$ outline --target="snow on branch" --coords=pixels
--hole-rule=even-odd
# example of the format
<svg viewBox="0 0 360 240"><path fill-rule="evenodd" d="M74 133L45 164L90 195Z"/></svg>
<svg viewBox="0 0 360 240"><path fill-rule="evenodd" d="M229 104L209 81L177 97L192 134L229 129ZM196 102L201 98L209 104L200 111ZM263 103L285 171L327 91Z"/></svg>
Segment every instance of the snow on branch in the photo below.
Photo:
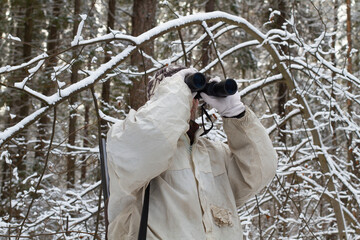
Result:
<svg viewBox="0 0 360 240"><path fill-rule="evenodd" d="M10 72L19 70L27 67L31 65L40 61L42 61L49 57L46 53L44 53L32 59L27 62L16 66L12 66L8 65L3 67L0 67L0 74L4 73L8 73Z"/></svg>
<svg viewBox="0 0 360 240"><path fill-rule="evenodd" d="M71 42L71 46L75 46L76 45L82 40L81 34L82 28L83 30L85 19L86 21L87 15L85 14L80 14L81 20L81 22L80 22L78 27L76 36L75 36L73 41Z"/></svg>
<svg viewBox="0 0 360 240"><path fill-rule="evenodd" d="M194 24L200 24L206 21L215 21L230 22L234 25L239 25L251 30L252 34L257 33L259 38L264 38L264 35L248 22L242 18L238 17L222 12L211 12L213 13L208 13L192 15L169 21L150 30L136 37L126 36L133 39L136 46L128 46L123 51L106 63L102 65L95 71L93 71L91 75L82 80L63 89L49 97L45 98L38 92L37 96L46 101L49 106L53 107L69 98L73 94L75 94L87 89L106 75L110 71L114 69L135 51L140 46L172 30ZM20 131L40 118L42 114L32 114L30 118L26 118L12 127L8 129L0 135L0 146L1 146ZM48 55L41 55L25 64L17 67L9 67L1 68L3 72L8 71L12 71L16 68L18 70L24 67L44 59ZM98 39L95 41L102 41L109 40L109 37L104 37L107 39ZM82 44L78 36L79 42L77 45ZM94 43L95 42L89 42L86 44ZM82 31L79 29L78 33Z"/></svg>

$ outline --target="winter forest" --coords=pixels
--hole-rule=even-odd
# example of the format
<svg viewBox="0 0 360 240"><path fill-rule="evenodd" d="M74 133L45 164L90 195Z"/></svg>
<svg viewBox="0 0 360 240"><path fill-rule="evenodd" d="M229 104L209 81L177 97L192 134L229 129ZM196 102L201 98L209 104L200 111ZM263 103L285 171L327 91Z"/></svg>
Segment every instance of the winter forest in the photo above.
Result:
<svg viewBox="0 0 360 240"><path fill-rule="evenodd" d="M179 64L196 68L207 76L236 79L243 102L253 110L266 128L279 157L277 174L269 185L237 211L244 230L244 239L360 239L360 61L359 55L360 1L354 0L254 0L200 0L196 1L154 0L47 0L0 0L0 234L0 239L105 239L105 220L100 161L107 131L114 122L123 120L131 108L137 109L146 102L146 85L157 70L168 64ZM208 108L215 127L206 137L218 141L227 142L222 127L222 120L215 110Z"/></svg>

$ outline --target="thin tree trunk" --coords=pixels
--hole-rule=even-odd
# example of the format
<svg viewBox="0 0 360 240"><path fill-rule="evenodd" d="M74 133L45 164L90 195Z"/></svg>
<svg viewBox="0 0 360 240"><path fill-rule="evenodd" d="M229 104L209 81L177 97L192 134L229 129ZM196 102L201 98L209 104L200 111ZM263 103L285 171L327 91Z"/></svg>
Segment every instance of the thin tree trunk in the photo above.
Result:
<svg viewBox="0 0 360 240"><path fill-rule="evenodd" d="M47 50L48 55L55 53L58 43L59 33L58 29L60 28L59 20L60 12L60 8L63 2L60 0L55 0L53 4L52 14L52 18L50 22L48 31ZM38 145L36 146L35 159L36 163L35 164L34 170L39 169L36 167L38 161L44 160L45 153L44 149L45 145L44 140L48 140L47 131L47 127L50 121L49 116L45 115L39 119L38 130L38 135L37 139ZM48 95L54 87L53 81L51 81L51 72L53 68L57 63L57 59L54 57L48 60L45 67L46 77L40 83L41 90L43 95ZM46 105L42 103L42 107Z"/></svg>
<svg viewBox="0 0 360 240"><path fill-rule="evenodd" d="M333 153L335 154L337 143L337 137L336 130L337 124L336 126L336 121L333 120L334 115L333 117L332 113L335 113L335 107L333 106L330 107L331 121L331 126L333 130L332 137L332 142L334 149ZM338 0L334 0L334 25L333 32L336 33L337 33L338 29L338 11L339 5ZM337 37L336 39L336 34L333 34L332 37L332 43L331 45L333 50L335 50ZM331 59L334 66L336 67L337 65L336 57L335 52L331 54ZM334 72L332 72L332 81L335 81L336 79L336 73ZM331 96L334 100L336 100L336 96L333 90L332 89Z"/></svg>
<svg viewBox="0 0 360 240"><path fill-rule="evenodd" d="M2 33L5 32L5 26L7 25L6 23L8 20L6 16L6 1L4 0L0 0L0 36L2 36Z"/></svg>
<svg viewBox="0 0 360 240"><path fill-rule="evenodd" d="M75 145L76 135L76 119L77 121L76 113L77 113L75 105L77 101L77 95L70 97L69 100L70 108L71 106L69 121L68 143L71 147ZM75 180L75 166L76 156L71 154L67 156L67 187L70 188L74 186ZM79 23L79 18L81 2L80 0L74 0L74 19L73 32L73 36L76 36L77 30ZM80 68L80 63L77 59L72 66L71 71L71 78L70 80L71 84L78 82L78 71ZM76 57L76 52L74 50L73 57ZM68 148L68 151L72 151L72 150Z"/></svg>
<svg viewBox="0 0 360 240"><path fill-rule="evenodd" d="M2 173L3 171L1 188L2 190L1 199L7 199L11 194L8 183L10 182L10 166L5 162L7 161L2 161L3 166L2 167ZM16 65L17 60L22 57L21 55L16 53L18 52L13 49L18 49L22 47L19 42L12 42L8 44L10 45L9 59L8 65L13 64L11 65ZM20 36L19 23L17 24L12 23L12 21L17 21L22 17L18 16L20 11L16 10L14 5L11 5L10 12L12 13L10 20L12 18L11 25L15 26L11 33L16 36ZM10 109L9 113L15 110L15 101L13 96L17 93L13 90L8 88L5 93L5 102L6 106ZM9 114L7 114L5 128L7 128L17 123L11 118ZM13 84L20 79L17 75L13 74L7 80L9 85ZM16 153L10 148L8 148L11 159ZM11 218L11 213L10 216Z"/></svg>
<svg viewBox="0 0 360 240"><path fill-rule="evenodd" d="M33 0L26 0L25 5L24 31L24 35L23 40L24 40L23 49L23 61L25 62L30 60L32 51L33 27L33 8L35 1ZM15 156L15 166L18 167L19 177L22 178L25 176L26 165L25 162L27 151L27 144L26 146L28 136L27 135L27 131L23 131L22 133L18 135L18 150ZM17 108L16 113L15 121L16 123L20 121L24 118L28 116L30 106L29 101L29 96L25 93L20 93L20 97L15 100L15 107ZM21 80L29 74L24 71L20 78Z"/></svg>
<svg viewBox="0 0 360 240"><path fill-rule="evenodd" d="M155 26L155 21L157 4L157 0L134 0L133 6L132 23L132 35L137 36ZM148 79L144 79L134 78L132 81L132 86L130 89L130 96L129 103L132 108L136 110L143 105L147 101L146 90ZM140 53L136 53L131 56L131 65L137 67L139 71L143 71L150 66L151 66L151 62L146 60L144 61ZM149 55L153 55L153 41L145 46L140 49Z"/></svg>
<svg viewBox="0 0 360 240"><path fill-rule="evenodd" d="M107 29L107 33L110 33L110 29L114 29L115 19L116 1L114 0L109 0L108 3L108 10ZM104 103L109 103L110 101L110 80L104 82L102 88L102 99ZM107 62L111 60L111 55L107 53L111 48L110 44L108 43L107 45L107 49L105 49L105 62ZM107 131L107 123L105 120L101 119L101 125L102 131L103 133ZM103 110L105 114L108 114L108 107L105 105L103 105Z"/></svg>
<svg viewBox="0 0 360 240"><path fill-rule="evenodd" d="M285 105L287 101L288 89L287 84L281 81L278 85L278 92L277 96L278 100L278 113L281 118L284 118L286 114ZM287 17L287 12L286 1L284 0L278 0L277 2L278 6L278 10L282 13L277 18L275 24L276 28L277 28L281 29L283 24L284 24ZM280 48L284 56L287 56L289 53L288 47L283 45ZM286 145L286 134L285 134L281 132L279 134L280 140L282 143ZM280 130L286 130L287 126L284 123L280 128Z"/></svg>
<svg viewBox="0 0 360 240"><path fill-rule="evenodd" d="M90 144L87 137L89 136L89 132L88 127L90 120L89 109L90 111L90 104L88 100L87 100L88 98L87 97L85 101L84 118L84 132L83 147L85 148L90 146ZM86 160L87 156L83 156L82 158L81 173L81 183L84 183L86 179L87 167L87 162Z"/></svg>
<svg viewBox="0 0 360 240"><path fill-rule="evenodd" d="M352 31L351 10L351 0L346 0L346 4L347 8L346 7L347 17L347 29L346 27L348 45L347 56L347 71L352 74L353 72L352 55L351 51L352 51ZM358 160L354 158L353 152L353 148L352 144L353 140L353 133L349 131L348 138L347 146L348 154L348 162L353 164L352 165L351 171L355 174L353 175L358 176L360 175L358 163ZM348 112L349 116L352 116L353 106L352 101L348 99L347 102ZM350 199L350 204L346 200L345 204L347 204L350 209L355 217L358 218L359 214L357 211L353 211L351 206L351 202L356 201L352 199ZM353 89L351 82L347 82L349 83L347 84L349 93L352 93Z"/></svg>
<svg viewBox="0 0 360 240"><path fill-rule="evenodd" d="M347 8L346 7L347 17L347 25L346 29L348 46L347 55L347 71L352 74L352 58L351 54L352 48L352 34L351 30L352 26L351 19L351 0L346 0L346 4ZM353 143L353 136L352 132L349 132L348 135L347 149L348 153L348 161L352 163L355 167L355 161L352 151L353 153L352 141ZM352 102L349 98L347 101L347 107L348 113L351 117L352 115ZM351 82L347 82L348 92L352 94L352 86Z"/></svg>
<svg viewBox="0 0 360 240"><path fill-rule="evenodd" d="M285 109L285 105L287 101L288 87L285 82L281 82L277 84L278 88L277 97L277 111L280 117L284 118L286 114ZM273 27L278 29L282 29L283 24L284 24L287 17L287 8L285 0L272 0L271 4L273 8L280 11L280 15L276 16ZM288 125L284 124L279 127L279 140L282 144L286 145L286 134L283 133L282 130L286 130L287 126ZM288 227L286 223L282 223L279 227L281 233L283 237L287 238ZM283 56L287 56L289 54L288 47L281 45L279 51ZM288 217L288 213L285 211L280 211L279 213L281 217L285 219ZM285 178L285 181L288 181L291 185L293 180ZM286 198L287 200L287 195Z"/></svg>

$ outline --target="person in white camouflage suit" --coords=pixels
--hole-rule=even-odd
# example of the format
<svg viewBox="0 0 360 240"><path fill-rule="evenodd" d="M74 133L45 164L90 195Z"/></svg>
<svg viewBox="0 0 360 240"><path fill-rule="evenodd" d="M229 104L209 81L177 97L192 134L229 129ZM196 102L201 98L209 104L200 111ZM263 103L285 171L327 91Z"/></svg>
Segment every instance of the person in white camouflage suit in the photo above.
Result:
<svg viewBox="0 0 360 240"><path fill-rule="evenodd" d="M108 208L109 225L108 234L109 239L137 239L138 235L145 188L151 182L147 234L147 239L167 239L171 240L184 239L188 240L215 239L242 239L242 229L237 212L237 209L269 183L275 174L277 165L277 156L265 129L252 111L241 102L239 93L224 98L214 97L201 93L202 100L216 109L223 118L223 127L228 139L228 144L212 141L200 136L203 131L195 122L198 101L183 79L188 75L196 73L195 69L171 65L157 72L148 85L148 102L137 111L131 110L124 121L114 124L108 132L107 144L108 167L110 179L110 196Z"/></svg>

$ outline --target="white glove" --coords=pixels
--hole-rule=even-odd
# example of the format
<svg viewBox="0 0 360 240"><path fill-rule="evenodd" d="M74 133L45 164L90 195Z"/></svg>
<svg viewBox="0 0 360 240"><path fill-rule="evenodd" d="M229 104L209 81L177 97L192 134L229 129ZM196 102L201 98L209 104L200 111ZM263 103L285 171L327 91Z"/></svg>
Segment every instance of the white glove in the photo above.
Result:
<svg viewBox="0 0 360 240"><path fill-rule="evenodd" d="M232 95L225 97L218 97L210 96L202 92L200 94L204 101L219 112L220 115L226 117L233 117L237 116L243 112L245 111L245 107L243 103L241 102L241 98L239 92L237 92L233 95ZM208 82L216 81L219 81L219 79L212 79Z"/></svg>
<svg viewBox="0 0 360 240"><path fill-rule="evenodd" d="M197 73L197 70L193 68L187 68L182 70L181 70L173 75L175 76L179 76L183 78L184 80L186 76Z"/></svg>
<svg viewBox="0 0 360 240"><path fill-rule="evenodd" d="M176 76L180 76L181 78L185 80L185 78L189 75L194 74L198 72L196 69L192 68L189 68L181 70L175 74L174 73L174 77ZM194 98L197 94L197 92L192 92L192 97Z"/></svg>

